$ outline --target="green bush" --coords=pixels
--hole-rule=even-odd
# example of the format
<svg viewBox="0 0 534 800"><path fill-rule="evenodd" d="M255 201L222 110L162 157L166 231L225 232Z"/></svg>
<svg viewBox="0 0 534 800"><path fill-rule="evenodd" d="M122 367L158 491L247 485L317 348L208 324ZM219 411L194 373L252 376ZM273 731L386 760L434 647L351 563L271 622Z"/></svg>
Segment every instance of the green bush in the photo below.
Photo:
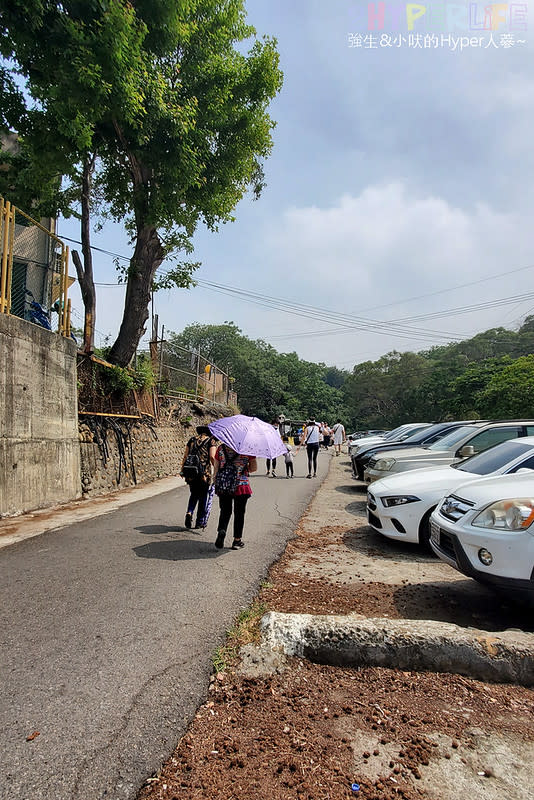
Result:
<svg viewBox="0 0 534 800"><path fill-rule="evenodd" d="M108 367L101 366L105 389L111 393L116 393L123 396L131 392L135 387L134 376L130 370L115 365Z"/></svg>
<svg viewBox="0 0 534 800"><path fill-rule="evenodd" d="M156 381L153 370L151 359L146 355L143 354L138 356L135 369L133 371L133 377L134 385L137 390L151 390L155 385Z"/></svg>

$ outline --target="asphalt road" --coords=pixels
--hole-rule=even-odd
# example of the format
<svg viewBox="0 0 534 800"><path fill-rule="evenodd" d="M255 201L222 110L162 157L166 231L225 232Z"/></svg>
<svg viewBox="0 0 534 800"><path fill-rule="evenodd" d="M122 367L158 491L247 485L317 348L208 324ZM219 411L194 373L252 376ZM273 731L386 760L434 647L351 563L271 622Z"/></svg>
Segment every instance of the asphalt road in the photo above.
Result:
<svg viewBox="0 0 534 800"><path fill-rule="evenodd" d="M318 478L306 481L303 452L297 456L294 480L265 478L262 459L247 511L243 551L214 549L218 508L216 500L207 530L201 533L183 528L187 487L126 505L116 510L13 544L0 550L0 726L2 733L2 756L0 762L0 798L7 800L122 800L134 798L143 782L171 753L206 694L213 653L240 610L249 604L272 562L282 552L316 488L327 472L330 456L320 454ZM284 474L283 458L277 474Z"/></svg>

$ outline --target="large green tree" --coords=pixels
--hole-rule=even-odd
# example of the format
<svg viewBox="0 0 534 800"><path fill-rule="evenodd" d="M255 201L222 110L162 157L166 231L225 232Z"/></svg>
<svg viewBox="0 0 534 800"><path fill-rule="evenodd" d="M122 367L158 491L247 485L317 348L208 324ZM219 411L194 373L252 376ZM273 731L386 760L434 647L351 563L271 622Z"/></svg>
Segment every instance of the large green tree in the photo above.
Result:
<svg viewBox="0 0 534 800"><path fill-rule="evenodd" d="M282 79L275 42L271 39L256 40L254 28L246 24L244 0L101 0L94 2L75 0L5 0L0 13L0 45L3 56L13 61L26 82L31 99L20 135L33 149L34 164L48 158L53 170L67 175L80 186L85 164L94 163L93 183L104 214L125 223L132 239L133 255L125 277L127 286L123 319L109 359L118 364L128 365L143 332L157 269L170 255L191 252L191 236L201 220L211 229L233 219L233 209L250 187L258 197L263 185L262 163L271 151L273 123L267 107L280 88ZM189 286L195 265L181 260L169 276L178 286ZM5 94L11 86L4 80Z"/></svg>
<svg viewBox="0 0 534 800"><path fill-rule="evenodd" d="M224 370L228 369L234 379L240 407L244 413L271 420L282 413L290 419L303 419L312 417L332 423L338 417L347 422L348 416L341 390L328 384L331 374L327 366L301 360L296 353L281 354L262 340L252 340L242 334L241 330L232 321L221 325L190 325L179 334L170 334L165 358L172 365L173 352L176 352L178 364L183 357L181 346L200 353Z"/></svg>

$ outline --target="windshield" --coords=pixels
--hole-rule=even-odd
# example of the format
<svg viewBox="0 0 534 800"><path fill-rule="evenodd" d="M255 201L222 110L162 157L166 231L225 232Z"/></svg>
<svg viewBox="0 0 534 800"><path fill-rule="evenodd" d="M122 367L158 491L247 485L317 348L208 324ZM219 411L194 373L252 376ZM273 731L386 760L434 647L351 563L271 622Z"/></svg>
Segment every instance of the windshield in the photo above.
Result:
<svg viewBox="0 0 534 800"><path fill-rule="evenodd" d="M406 426L405 425L401 425L389 432L389 433L385 434L383 438L389 440L396 439L398 435L404 431Z"/></svg>
<svg viewBox="0 0 534 800"><path fill-rule="evenodd" d="M397 440L401 442L409 441L411 437L415 436L416 434L420 434L420 432L429 426L425 424L415 428L411 428L402 432L402 433L397 436Z"/></svg>
<svg viewBox="0 0 534 800"><path fill-rule="evenodd" d="M461 440L470 433L474 433L479 429L474 426L467 425L456 429L434 443L429 445L427 449L435 451L442 451L451 449L457 442Z"/></svg>
<svg viewBox="0 0 534 800"><path fill-rule="evenodd" d="M426 422L419 425L411 424L404 424L394 429L390 433L383 437L384 439L392 441L398 441L403 439L414 434L418 431L427 426Z"/></svg>
<svg viewBox="0 0 534 800"><path fill-rule="evenodd" d="M455 469L479 475L486 475L504 466L516 458L529 451L533 452L534 446L509 440L488 449L461 462L461 464L454 465Z"/></svg>

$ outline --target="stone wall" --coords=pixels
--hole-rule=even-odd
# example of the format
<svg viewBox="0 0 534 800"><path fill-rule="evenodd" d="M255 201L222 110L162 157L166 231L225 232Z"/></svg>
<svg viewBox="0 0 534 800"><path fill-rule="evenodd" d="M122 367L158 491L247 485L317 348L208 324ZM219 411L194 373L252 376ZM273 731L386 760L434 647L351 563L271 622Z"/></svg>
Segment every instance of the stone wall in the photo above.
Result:
<svg viewBox="0 0 534 800"><path fill-rule="evenodd" d="M81 481L83 494L87 497L103 494L138 484L146 483L165 477L179 475L185 446L190 437L196 433L196 425L204 425L221 416L222 409L205 404L196 404L183 401L175 401L161 409L157 424L146 420L142 422L110 417L81 417L80 424Z"/></svg>
<svg viewBox="0 0 534 800"><path fill-rule="evenodd" d="M80 451L78 434L76 368L76 346L74 342L19 318L0 314L0 516L20 513L69 501L80 495Z"/></svg>

